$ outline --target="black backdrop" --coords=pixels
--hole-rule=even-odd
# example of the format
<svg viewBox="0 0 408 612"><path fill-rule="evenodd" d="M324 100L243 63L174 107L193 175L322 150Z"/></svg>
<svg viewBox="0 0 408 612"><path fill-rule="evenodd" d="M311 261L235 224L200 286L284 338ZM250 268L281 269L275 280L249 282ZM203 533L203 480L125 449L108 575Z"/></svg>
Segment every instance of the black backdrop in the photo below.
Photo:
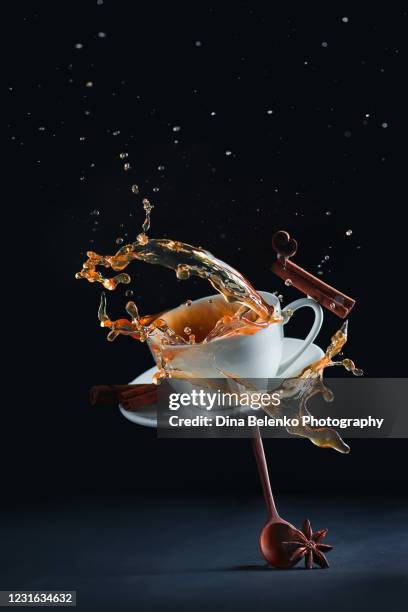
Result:
<svg viewBox="0 0 408 612"><path fill-rule="evenodd" d="M116 410L90 408L88 388L97 383L125 383L151 365L147 348L122 337L110 345L95 319L100 287L73 280L87 249L112 252L117 235L133 239L143 218L141 200L129 191L134 182L154 204L151 235L172 237L204 246L244 273L257 288L282 291L286 302L298 296L270 274L272 232L284 227L294 234L300 245L297 261L313 272L326 254L323 279L356 298L346 351L369 376L405 376L406 372L404 286L406 179L406 104L404 98L407 12L395 4L380 8L294 7L262 2L185 3L85 2L74 3L21 3L4 22L10 37L7 49L9 116L9 147L4 196L4 238L11 240L3 259L4 306L3 333L11 342L4 346L4 389L11 392L2 405L2 478L11 494L61 495L71 491L92 490L114 495L120 489L168 488L248 490L258 486L248 441L157 440L155 432L126 423ZM306 440L268 441L274 481L282 491L400 491L406 478L397 465L407 446L404 440L353 440L349 456L315 448ZM134 265L134 297L144 313L211 293L203 281L178 282L169 271ZM318 343L324 347L341 322L328 312ZM109 297L110 313L121 316L126 299L122 289ZM299 314L290 333L299 336L308 321ZM119 153L128 151L131 170L124 172Z"/></svg>

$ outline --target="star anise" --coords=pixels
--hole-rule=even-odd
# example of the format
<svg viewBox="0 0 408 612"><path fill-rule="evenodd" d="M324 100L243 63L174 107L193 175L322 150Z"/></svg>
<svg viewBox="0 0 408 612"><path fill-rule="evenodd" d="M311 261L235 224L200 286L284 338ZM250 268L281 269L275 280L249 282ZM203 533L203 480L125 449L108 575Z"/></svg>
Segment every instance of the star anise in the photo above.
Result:
<svg viewBox="0 0 408 612"><path fill-rule="evenodd" d="M292 553L291 560L295 565L302 557L305 557L305 565L307 569L312 569L313 563L317 564L323 568L328 568L329 564L323 552L329 552L334 547L320 542L326 535L328 531L326 528L313 533L310 522L307 518L303 524L302 531L298 530L295 537L299 539L288 542L282 542L283 546Z"/></svg>

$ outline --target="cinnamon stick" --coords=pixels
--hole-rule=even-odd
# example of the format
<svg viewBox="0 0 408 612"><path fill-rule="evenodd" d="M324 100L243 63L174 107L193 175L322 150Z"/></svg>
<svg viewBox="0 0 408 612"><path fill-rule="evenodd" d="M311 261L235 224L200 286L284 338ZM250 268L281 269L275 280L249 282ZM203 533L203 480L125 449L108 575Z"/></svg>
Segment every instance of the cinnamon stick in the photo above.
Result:
<svg viewBox="0 0 408 612"><path fill-rule="evenodd" d="M124 409L131 411L135 411L144 406L157 403L157 386L153 384L136 384L134 385L102 385L92 387L90 391L90 403L94 406L109 406L121 404Z"/></svg>
<svg viewBox="0 0 408 612"><path fill-rule="evenodd" d="M289 280L291 285L303 293L313 298L319 303L341 318L345 318L353 308L355 300L341 292L319 279L288 259L284 264L278 259L272 266L272 271L285 281Z"/></svg>
<svg viewBox="0 0 408 612"><path fill-rule="evenodd" d="M355 304L355 300L331 286L302 268L289 259L297 252L297 242L286 232L281 230L275 234L272 239L272 245L278 256L271 269L274 273L289 284L308 296L312 297L319 303L341 318L345 318L350 312Z"/></svg>

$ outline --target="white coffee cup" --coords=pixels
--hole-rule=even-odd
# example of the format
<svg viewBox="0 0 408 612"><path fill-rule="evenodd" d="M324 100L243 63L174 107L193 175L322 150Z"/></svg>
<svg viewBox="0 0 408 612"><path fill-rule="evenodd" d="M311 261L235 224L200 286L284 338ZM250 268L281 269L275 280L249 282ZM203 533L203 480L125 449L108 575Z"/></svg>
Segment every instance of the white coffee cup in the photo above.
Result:
<svg viewBox="0 0 408 612"><path fill-rule="evenodd" d="M200 341L207 335L226 308L236 309L237 305L228 305L220 294L202 298L193 302L188 306L184 304L159 316L179 335L185 336L184 329L188 326L196 336L196 344L187 344L173 345L163 348L157 335L151 336L147 342L157 364L159 353L163 352L169 370L175 369L186 371L198 378L216 378L225 377L225 372L241 378L279 378L299 357L315 339L320 330L323 319L323 313L319 304L311 298L302 298L291 303L281 311L280 302L275 294L261 291L259 292L267 303L274 306L275 312L283 315L283 322L272 324L252 335L238 335L212 340L206 344ZM304 307L312 308L316 316L311 329L301 346L281 364L284 333L283 327L288 319L285 315L289 311L295 311Z"/></svg>

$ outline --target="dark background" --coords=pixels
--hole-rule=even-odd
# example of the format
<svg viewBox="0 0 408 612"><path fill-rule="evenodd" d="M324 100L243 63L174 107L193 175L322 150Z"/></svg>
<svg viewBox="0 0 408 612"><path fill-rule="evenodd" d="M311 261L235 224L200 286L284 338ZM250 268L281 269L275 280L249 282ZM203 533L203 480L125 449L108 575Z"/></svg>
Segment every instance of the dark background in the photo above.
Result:
<svg viewBox="0 0 408 612"><path fill-rule="evenodd" d="M171 237L204 246L245 274L257 288L281 291L287 303L298 295L270 273L272 232L283 227L300 242L297 262L358 300L350 319L350 333L346 352L368 376L393 377L406 375L404 284L406 181L406 121L405 88L407 11L395 4L377 8L333 6L286 8L279 3L254 2L196 3L140 3L87 1L74 3L20 3L6 22L9 113L9 146L4 209L14 217L2 228L11 245L4 254L5 315L3 332L11 337L11 369L4 384L13 392L3 409L2 478L15 493L54 494L94 489L113 495L120 489L166 488L259 490L248 441L157 441L155 431L129 425L115 409L93 409L88 402L88 389L93 384L126 383L152 364L146 347L124 337L109 345L95 318L101 287L73 279L89 248L104 253L115 251L117 236L133 241L143 219L141 199L130 192L133 183L154 203L151 236ZM400 491L406 479L397 462L407 445L404 440L354 440L348 457L314 447L306 439L266 443L274 464L274 481L281 491ZM202 280L178 282L170 271L134 264L132 290L141 312L152 312L213 292ZM318 343L324 348L341 322L328 311ZM111 316L123 316L126 299L123 288L108 296ZM288 333L301 336L310 320L300 312ZM8 429L16 416L17 430Z"/></svg>
<svg viewBox="0 0 408 612"><path fill-rule="evenodd" d="M271 274L272 234L286 228L300 243L296 262L356 299L345 351L369 377L406 377L405 247L406 239L406 121L407 9L401 4L230 2L124 2L85 0L74 2L20 2L2 6L8 133L8 145L2 189L3 294L1 459L0 588L77 589L80 609L118 609L122 604L140 609L250 609L297 609L307 601L315 609L343 610L346 596L360 609L405 609L407 534L405 440L352 440L349 456L321 449L302 439L266 440L265 446L280 512L298 526L307 514L317 529L329 526L333 565L329 572L275 572L263 565L255 541L266 515L249 440L158 440L155 431L131 424L114 408L91 408L88 396L91 385L127 383L153 364L147 348L125 337L109 345L96 317L101 287L73 279L90 248L102 253L113 253L117 236L132 241L143 223L142 195L154 203L150 236L168 237L203 246L242 272L259 289L282 292L286 304L299 295ZM132 295L142 313L154 312L213 292L202 280L177 281L173 273L152 266L133 265ZM328 311L317 343L324 348L342 322ZM111 318L124 316L125 287L107 296ZM301 311L287 327L287 334L302 337L311 319ZM132 183L140 186L140 197L131 192Z"/></svg>
<svg viewBox="0 0 408 612"><path fill-rule="evenodd" d="M276 229L288 229L300 244L296 262L358 300L349 320L349 341L344 350L369 377L406 377L405 264L407 182L406 175L406 122L407 8L398 3L329 4L254 2L123 2L87 0L75 2L21 2L2 6L5 47L8 147L2 188L3 290L3 370L1 420L2 519L0 525L0 588L77 589L81 609L117 609L123 604L144 609L246 609L297 608L307 602L316 609L343 610L346 595L361 609L403 609L406 596L406 499L405 440L352 440L349 456L315 447L306 439L267 440L265 446L281 514L298 525L309 514L315 528L329 527L333 566L329 572L274 572L263 565L255 544L265 513L249 440L158 440L155 431L128 423L116 408L92 409L87 398L92 384L127 383L153 363L146 347L124 337L109 345L96 317L101 287L73 279L89 249L113 253L117 236L132 241L143 221L142 195L154 202L151 236L173 238L205 247L246 275L256 288L282 292L285 304L299 296L271 274L271 238ZM132 289L141 313L154 312L213 292L202 280L177 281L171 271L134 264ZM342 322L327 311L318 344L324 348ZM124 315L124 287L107 297L112 319ZM302 311L290 322L289 335L301 337L311 320ZM141 197L130 192L132 183L140 186Z"/></svg>

